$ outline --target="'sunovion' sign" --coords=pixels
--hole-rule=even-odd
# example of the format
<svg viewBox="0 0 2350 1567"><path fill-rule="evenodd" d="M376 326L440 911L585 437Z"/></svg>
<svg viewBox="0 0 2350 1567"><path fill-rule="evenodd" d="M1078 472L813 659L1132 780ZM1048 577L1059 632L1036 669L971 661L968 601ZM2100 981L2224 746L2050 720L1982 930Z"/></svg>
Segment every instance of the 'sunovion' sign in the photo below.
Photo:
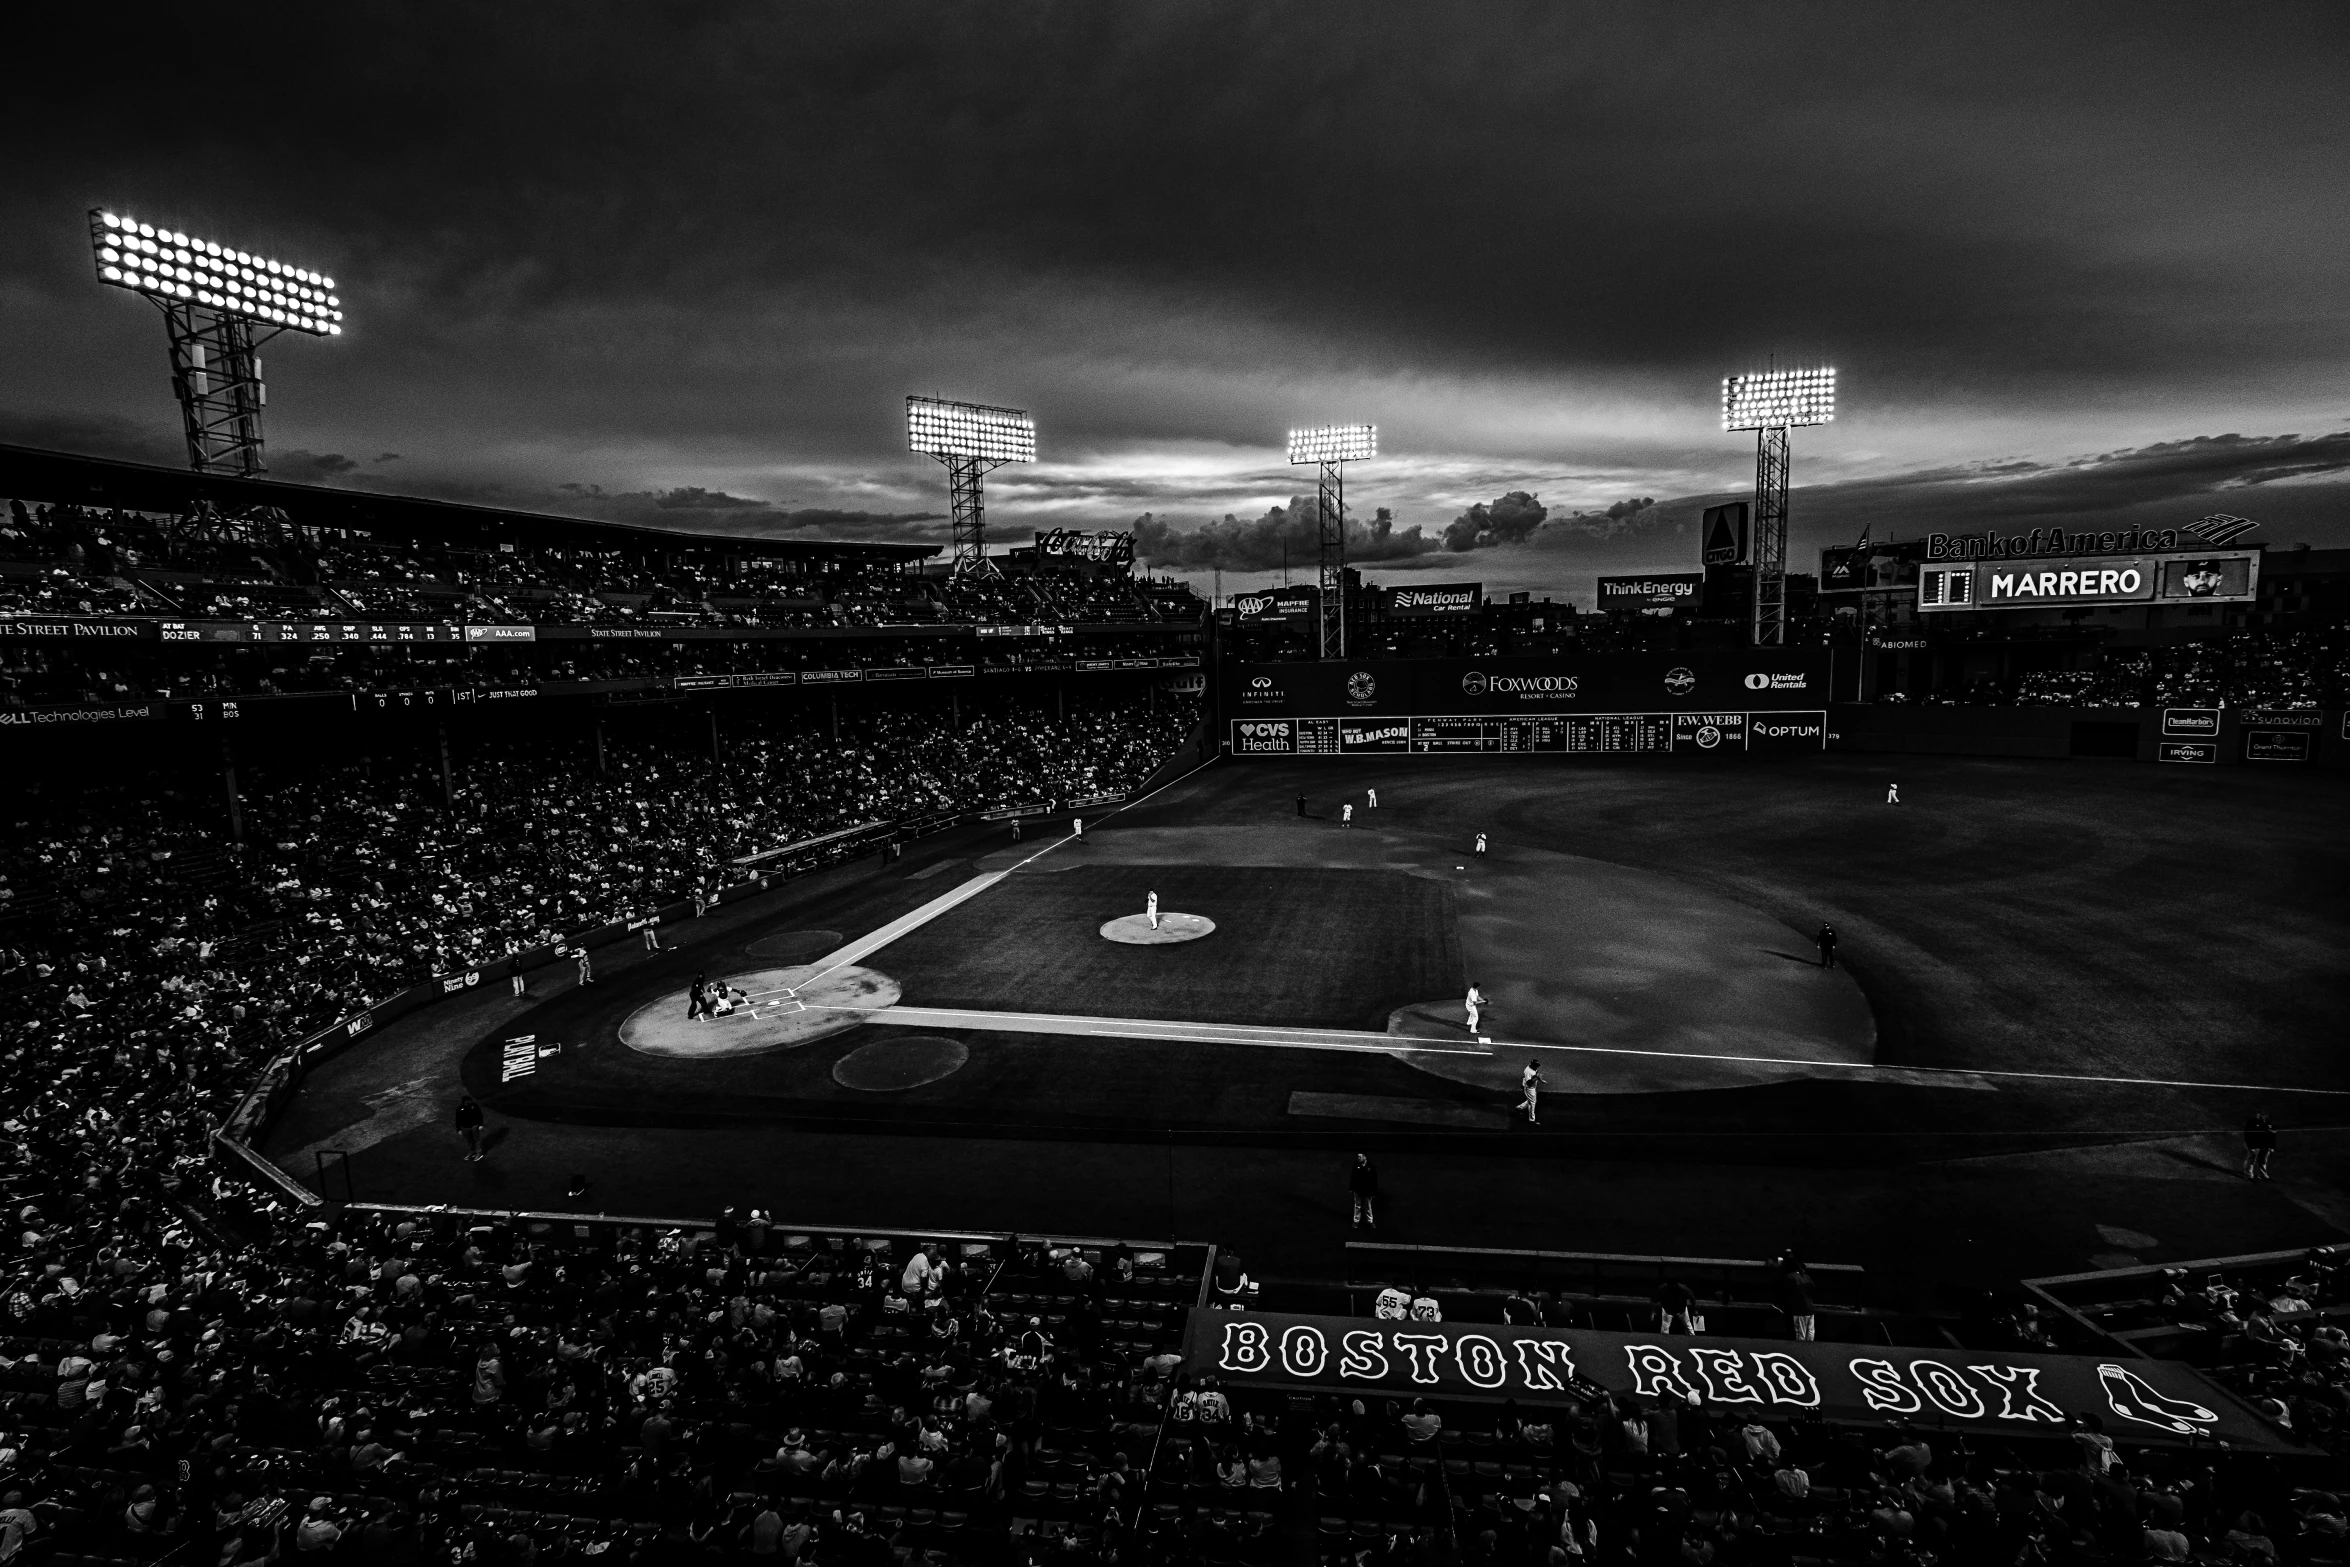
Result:
<svg viewBox="0 0 2350 1567"><path fill-rule="evenodd" d="M1802 1413L1864 1424L1903 1420L2013 1432L2062 1430L2077 1416L2095 1414L2115 1439L2170 1441L2222 1438L2237 1446L2293 1451L2293 1444L2192 1369L2177 1363L2064 1356L1517 1328L1484 1324L1399 1322L1201 1309L1192 1313L1186 1340L1186 1370L1233 1384L1412 1397L1505 1397L1528 1403L1561 1402L1580 1384L1636 1398L1699 1402L1726 1412L1780 1419Z"/></svg>
<svg viewBox="0 0 2350 1567"><path fill-rule="evenodd" d="M1926 560L1989 560L2049 556L2113 554L2174 551L2180 548L2180 529L2133 529L2069 532L2060 528L2035 528L2027 532L2001 534L1993 531L1959 534L1929 533L1925 537ZM2195 549L2201 542L2190 536L2185 547Z"/></svg>

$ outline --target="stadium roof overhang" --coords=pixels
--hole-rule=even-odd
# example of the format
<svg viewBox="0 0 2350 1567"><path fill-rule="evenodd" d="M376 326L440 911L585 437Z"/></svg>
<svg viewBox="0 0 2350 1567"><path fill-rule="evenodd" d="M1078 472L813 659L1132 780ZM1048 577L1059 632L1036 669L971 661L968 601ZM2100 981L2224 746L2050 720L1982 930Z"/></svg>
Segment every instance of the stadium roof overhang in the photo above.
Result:
<svg viewBox="0 0 2350 1567"><path fill-rule="evenodd" d="M344 529L445 543L653 552L720 548L734 555L887 564L920 561L940 554L941 545L764 538L734 533L702 533L564 517L549 514L281 481L205 474L167 467L0 444L0 497L182 515L207 502L222 512L238 513L257 507L277 507L299 526Z"/></svg>

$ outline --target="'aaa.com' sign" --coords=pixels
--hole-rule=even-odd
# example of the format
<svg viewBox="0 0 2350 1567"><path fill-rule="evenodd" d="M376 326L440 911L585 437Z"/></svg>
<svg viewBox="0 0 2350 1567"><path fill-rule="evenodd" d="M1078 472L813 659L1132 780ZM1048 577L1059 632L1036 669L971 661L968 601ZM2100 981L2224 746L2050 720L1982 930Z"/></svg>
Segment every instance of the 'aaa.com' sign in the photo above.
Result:
<svg viewBox="0 0 2350 1567"><path fill-rule="evenodd" d="M1654 1399L1699 1399L1709 1406L1778 1418L1811 1411L1829 1419L1882 1424L1897 1419L2022 1433L2062 1428L2078 1415L2095 1414L2114 1438L2173 1442L2217 1438L2236 1446L2291 1450L2295 1446L2190 1368L2169 1362L1858 1346L1514 1328L1495 1325L1373 1321L1201 1309L1192 1313L1184 1354L1188 1371L1234 1385L1416 1397L1507 1397L1528 1403L1556 1402L1577 1379L1614 1393Z"/></svg>

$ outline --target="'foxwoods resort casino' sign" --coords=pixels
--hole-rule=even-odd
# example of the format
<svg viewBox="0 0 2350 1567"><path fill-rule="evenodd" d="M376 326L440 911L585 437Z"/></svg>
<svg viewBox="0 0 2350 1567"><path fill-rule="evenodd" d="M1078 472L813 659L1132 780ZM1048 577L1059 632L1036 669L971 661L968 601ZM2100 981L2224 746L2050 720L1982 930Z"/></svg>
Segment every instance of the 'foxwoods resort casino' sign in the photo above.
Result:
<svg viewBox="0 0 2350 1567"><path fill-rule="evenodd" d="M1645 1399L1699 1400L1716 1410L1775 1419L1804 1413L1860 1424L1915 1423L2015 1433L2062 1431L2083 1415L2095 1415L2115 1439L2176 1443L2220 1439L2236 1447L2295 1452L2297 1446L2186 1365L2160 1361L1693 1337L1667 1337L1470 1324L1403 1322L1200 1309L1190 1315L1184 1355L1186 1371L1231 1385L1411 1398L1509 1398L1532 1404L1563 1402L1577 1385Z"/></svg>

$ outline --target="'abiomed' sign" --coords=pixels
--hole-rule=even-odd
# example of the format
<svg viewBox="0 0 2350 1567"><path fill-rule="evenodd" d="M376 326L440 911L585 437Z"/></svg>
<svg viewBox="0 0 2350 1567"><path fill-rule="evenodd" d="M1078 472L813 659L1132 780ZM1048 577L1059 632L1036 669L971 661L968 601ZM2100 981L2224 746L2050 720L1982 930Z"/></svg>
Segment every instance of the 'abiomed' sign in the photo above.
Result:
<svg viewBox="0 0 2350 1567"><path fill-rule="evenodd" d="M1829 1419L1880 1424L1897 1419L1983 1430L2054 1433L2080 1415L2095 1414L2116 1440L2181 1442L2219 1437L2236 1446L2292 1451L2297 1447L2186 1365L2148 1360L2108 1361L2083 1357L1516 1328L1483 1324L1396 1322L1196 1309L1186 1337L1185 1369L1232 1384L1413 1397L1506 1397L1530 1403L1558 1402L1577 1381L1627 1396L1702 1400L1708 1406L1775 1419L1811 1411Z"/></svg>

